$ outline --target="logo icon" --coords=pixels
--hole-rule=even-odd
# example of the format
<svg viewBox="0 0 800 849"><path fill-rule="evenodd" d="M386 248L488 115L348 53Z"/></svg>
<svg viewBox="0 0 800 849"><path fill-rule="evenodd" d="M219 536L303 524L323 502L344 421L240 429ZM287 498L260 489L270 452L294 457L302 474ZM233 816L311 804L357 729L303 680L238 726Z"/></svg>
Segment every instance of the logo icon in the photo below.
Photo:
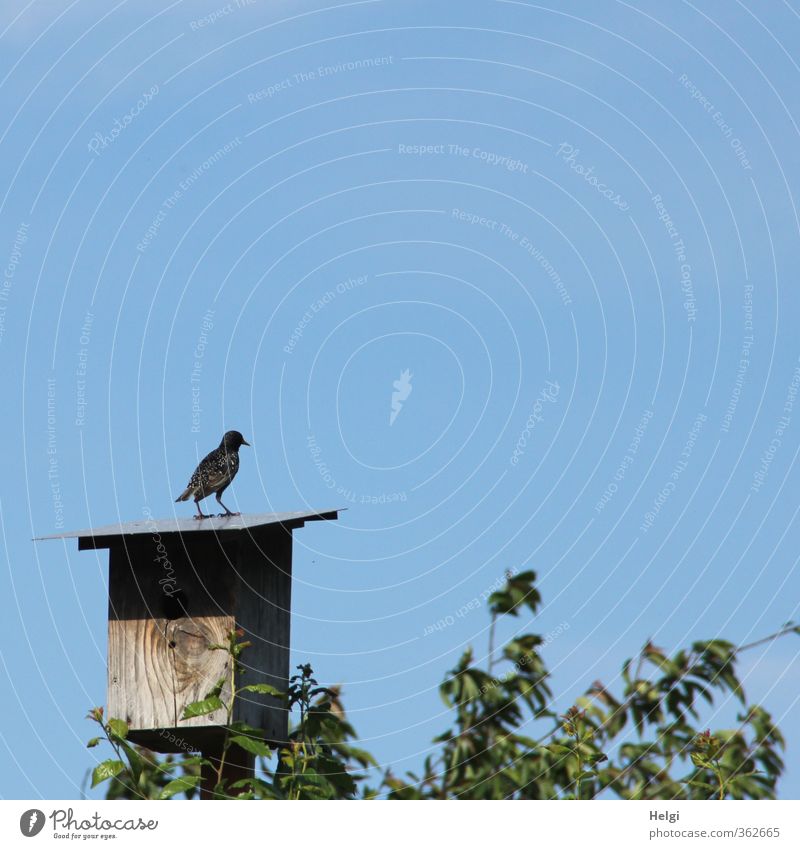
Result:
<svg viewBox="0 0 800 849"><path fill-rule="evenodd" d="M398 380L393 381L394 392L392 394L390 420L390 426L393 425L402 408L404 402L409 396L412 390L411 379L412 375L408 368L402 371Z"/></svg>
<svg viewBox="0 0 800 849"><path fill-rule="evenodd" d="M31 809L24 812L20 818L20 829L23 835L30 837L38 835L45 825L45 815L40 809Z"/></svg>

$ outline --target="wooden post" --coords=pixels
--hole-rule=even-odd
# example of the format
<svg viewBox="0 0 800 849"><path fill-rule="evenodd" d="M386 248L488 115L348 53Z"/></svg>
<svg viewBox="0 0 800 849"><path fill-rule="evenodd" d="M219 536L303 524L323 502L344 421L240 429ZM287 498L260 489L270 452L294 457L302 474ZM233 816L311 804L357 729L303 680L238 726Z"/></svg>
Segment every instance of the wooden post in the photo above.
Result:
<svg viewBox="0 0 800 849"><path fill-rule="evenodd" d="M236 746L230 746L226 755L225 760L222 766L222 779L228 789L234 782L244 779L253 777L255 773L255 756ZM220 745L211 750L202 752L204 758L211 762L211 766L203 766L201 776L202 777L200 799L215 799L219 798L214 790L218 782L218 772L222 754Z"/></svg>

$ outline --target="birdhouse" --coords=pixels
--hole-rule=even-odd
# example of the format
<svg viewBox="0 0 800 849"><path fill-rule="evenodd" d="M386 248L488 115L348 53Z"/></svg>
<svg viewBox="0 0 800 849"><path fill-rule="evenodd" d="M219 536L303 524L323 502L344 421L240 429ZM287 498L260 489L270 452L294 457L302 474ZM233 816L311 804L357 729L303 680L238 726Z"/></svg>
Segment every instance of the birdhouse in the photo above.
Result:
<svg viewBox="0 0 800 849"><path fill-rule="evenodd" d="M338 519L338 510L247 515L198 521L193 519L144 520L41 538L77 538L79 550L109 548L108 668L107 717L126 720L131 741L157 752L213 751L222 741L227 716L224 710L187 720L181 719L186 705L204 698L220 679L230 680L230 655L210 647L226 643L230 631L241 628L251 645L239 657L246 670L241 684L268 683L284 693L288 686L293 532L309 521ZM265 730L267 740L277 745L288 738L287 707L274 697L249 693L236 698L234 719ZM230 691L228 682L220 695L224 702Z"/></svg>

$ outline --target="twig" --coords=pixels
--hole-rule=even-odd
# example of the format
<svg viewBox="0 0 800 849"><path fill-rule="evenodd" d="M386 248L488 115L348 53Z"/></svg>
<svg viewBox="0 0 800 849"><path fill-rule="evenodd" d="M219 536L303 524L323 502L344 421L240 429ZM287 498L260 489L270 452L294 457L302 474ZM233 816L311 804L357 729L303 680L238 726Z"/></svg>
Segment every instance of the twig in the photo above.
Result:
<svg viewBox="0 0 800 849"><path fill-rule="evenodd" d="M800 634L800 626L793 624L789 624L772 634L752 642L740 646L735 649L736 652L741 652L772 641L792 632Z"/></svg>
<svg viewBox="0 0 800 849"><path fill-rule="evenodd" d="M489 634L488 657L488 670L490 677L495 663L494 657L495 645L495 629L497 617L496 613L492 612Z"/></svg>

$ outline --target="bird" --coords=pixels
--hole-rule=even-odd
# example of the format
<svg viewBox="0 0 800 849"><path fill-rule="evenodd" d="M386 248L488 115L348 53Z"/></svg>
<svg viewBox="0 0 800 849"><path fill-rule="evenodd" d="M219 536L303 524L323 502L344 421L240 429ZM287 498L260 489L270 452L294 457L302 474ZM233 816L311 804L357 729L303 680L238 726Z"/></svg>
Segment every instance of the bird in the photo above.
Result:
<svg viewBox="0 0 800 849"><path fill-rule="evenodd" d="M199 463L186 488L176 500L176 502L183 502L193 498L198 512L194 518L198 520L212 517L203 513L200 507L200 501L212 494L216 494L216 500L225 511L219 517L237 516L241 514L232 512L222 503L221 496L235 476L239 467L239 448L243 445L250 446L239 431L232 430L225 433L218 447L212 451Z"/></svg>

